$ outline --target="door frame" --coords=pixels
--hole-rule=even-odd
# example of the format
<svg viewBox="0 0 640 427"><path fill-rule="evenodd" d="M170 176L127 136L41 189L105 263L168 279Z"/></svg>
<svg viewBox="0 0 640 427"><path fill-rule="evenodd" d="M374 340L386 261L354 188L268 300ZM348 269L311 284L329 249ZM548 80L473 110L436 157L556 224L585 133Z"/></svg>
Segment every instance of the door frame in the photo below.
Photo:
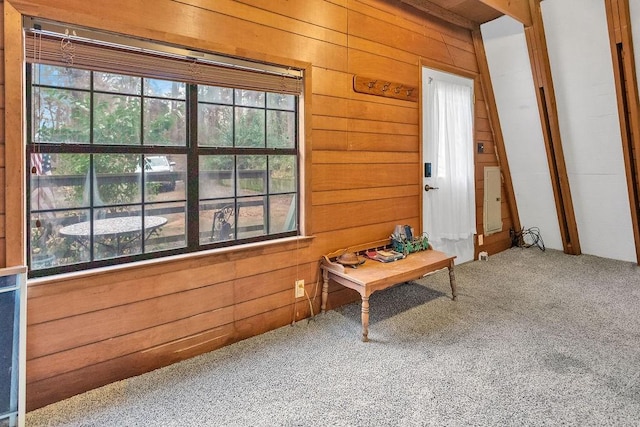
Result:
<svg viewBox="0 0 640 427"><path fill-rule="evenodd" d="M423 88L425 83L422 78L423 72L423 68L428 68L437 71L456 75L468 79L473 80L473 115L474 119L472 133L474 142L476 138L476 117L477 119L476 104L481 83L479 73L474 72L451 65L442 63L425 58L421 58L419 62L419 103L418 107L419 119L419 149L420 163L418 180L420 191L419 203L420 235L424 234L423 225L424 211L423 209L425 193L422 183L423 183L424 168L423 167L425 159L423 150L424 142L424 128L423 112L424 106L422 100L424 95ZM474 257L478 252L478 245L477 238L474 237ZM474 157L474 172L477 165L477 150L473 149ZM477 198L477 180L474 175L474 194ZM476 213L476 236L478 227L478 216Z"/></svg>

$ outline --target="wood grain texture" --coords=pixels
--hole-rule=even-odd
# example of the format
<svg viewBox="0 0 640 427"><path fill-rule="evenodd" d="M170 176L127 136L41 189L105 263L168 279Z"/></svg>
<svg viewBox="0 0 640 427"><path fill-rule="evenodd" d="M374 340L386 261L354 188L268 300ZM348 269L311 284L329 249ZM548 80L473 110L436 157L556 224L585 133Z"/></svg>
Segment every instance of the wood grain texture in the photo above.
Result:
<svg viewBox="0 0 640 427"><path fill-rule="evenodd" d="M481 2L492 8L505 14L515 19L523 24L523 25L528 26L532 25L532 18L527 0L478 0Z"/></svg>
<svg viewBox="0 0 640 427"><path fill-rule="evenodd" d="M155 0L98 2L92 5L82 0L5 0L5 39L18 40L22 14L218 53L304 68L306 76L304 98L303 167L304 228L308 238L174 258L78 274L34 280L29 282L28 343L28 407L33 409L86 390L179 361L310 316L312 311L305 299L294 299L293 283L297 279L304 279L316 314L319 310L318 263L322 254L373 240L386 239L396 223L420 228L421 117L419 103L353 92L353 75L377 76L420 87L420 67L424 59L450 70L476 75L480 72L471 31L397 2L378 0L312 0L301 2L282 0ZM23 141L22 116L23 90L18 66L6 68L5 141ZM6 259L22 259L24 214L22 210L23 186L12 192L7 190L6 198L8 254ZM476 102L476 136L486 142L486 157L476 158L478 164L497 164L491 150L494 140L486 104ZM14 144L5 150L5 164L22 184L23 151ZM331 288L330 308L355 300L356 293ZM508 234L498 233L485 239L485 247L497 250L508 244ZM7 59L21 65L19 44L3 45ZM0 255L4 254L3 240L0 234Z"/></svg>
<svg viewBox="0 0 640 427"><path fill-rule="evenodd" d="M0 259L0 266L7 267L25 265L26 261L24 256L26 243L24 231L26 226L26 216L20 207L24 205L23 201L25 192L23 139L22 136L24 119L23 114L24 109L23 80L22 36L21 14L9 3L3 1L3 40L12 40L12 43L3 43L4 77L2 82L4 90L4 126L0 130L4 135L4 168L1 175L2 181L0 202L4 208L5 231L1 249L4 256Z"/></svg>
<svg viewBox="0 0 640 427"><path fill-rule="evenodd" d="M628 0L605 0L605 8L607 18L618 109L618 114L621 133L623 157L624 161L631 217L636 253L636 262L640 265L640 160L638 156L640 148L640 108L631 25Z"/></svg>
<svg viewBox="0 0 640 427"><path fill-rule="evenodd" d="M561 139L553 81L547 48L546 39L540 6L540 0L529 0L530 9L533 24L524 29L536 90L536 95L549 167L561 237L565 253L576 255L581 253L578 230Z"/></svg>

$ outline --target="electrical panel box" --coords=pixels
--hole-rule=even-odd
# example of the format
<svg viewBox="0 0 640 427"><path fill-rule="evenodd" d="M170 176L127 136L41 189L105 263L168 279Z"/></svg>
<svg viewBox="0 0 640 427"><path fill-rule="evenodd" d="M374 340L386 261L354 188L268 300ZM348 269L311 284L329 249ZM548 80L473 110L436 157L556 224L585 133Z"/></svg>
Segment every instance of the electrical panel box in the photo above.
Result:
<svg viewBox="0 0 640 427"><path fill-rule="evenodd" d="M484 201L483 212L484 234L487 235L502 231L502 222L501 207L502 203L501 194L501 175L500 168L496 166L486 166L484 169Z"/></svg>

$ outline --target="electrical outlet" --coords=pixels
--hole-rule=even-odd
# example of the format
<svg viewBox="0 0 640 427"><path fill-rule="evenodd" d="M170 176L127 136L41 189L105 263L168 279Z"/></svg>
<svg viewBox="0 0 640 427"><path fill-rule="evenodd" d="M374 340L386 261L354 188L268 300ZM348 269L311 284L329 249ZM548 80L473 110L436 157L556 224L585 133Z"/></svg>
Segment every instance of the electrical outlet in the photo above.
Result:
<svg viewBox="0 0 640 427"><path fill-rule="evenodd" d="M299 298L304 297L305 293L305 287L303 278L295 281L295 298Z"/></svg>
<svg viewBox="0 0 640 427"><path fill-rule="evenodd" d="M479 234L478 237L478 245L481 246L482 246L484 242L484 238L482 237L485 237L481 234Z"/></svg>

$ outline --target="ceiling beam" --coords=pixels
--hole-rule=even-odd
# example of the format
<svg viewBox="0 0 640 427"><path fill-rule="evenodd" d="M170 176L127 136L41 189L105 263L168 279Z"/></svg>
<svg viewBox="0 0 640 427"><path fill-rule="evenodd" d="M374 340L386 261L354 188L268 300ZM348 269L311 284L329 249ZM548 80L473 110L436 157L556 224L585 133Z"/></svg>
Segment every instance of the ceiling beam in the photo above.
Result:
<svg viewBox="0 0 640 427"><path fill-rule="evenodd" d="M479 28L479 24L455 13L443 7L437 5L427 0L399 0L404 3L429 14L435 16L448 22L470 30L475 30Z"/></svg>
<svg viewBox="0 0 640 427"><path fill-rule="evenodd" d="M520 22L525 26L531 26L533 22L529 5L527 0L478 0L482 3Z"/></svg>

